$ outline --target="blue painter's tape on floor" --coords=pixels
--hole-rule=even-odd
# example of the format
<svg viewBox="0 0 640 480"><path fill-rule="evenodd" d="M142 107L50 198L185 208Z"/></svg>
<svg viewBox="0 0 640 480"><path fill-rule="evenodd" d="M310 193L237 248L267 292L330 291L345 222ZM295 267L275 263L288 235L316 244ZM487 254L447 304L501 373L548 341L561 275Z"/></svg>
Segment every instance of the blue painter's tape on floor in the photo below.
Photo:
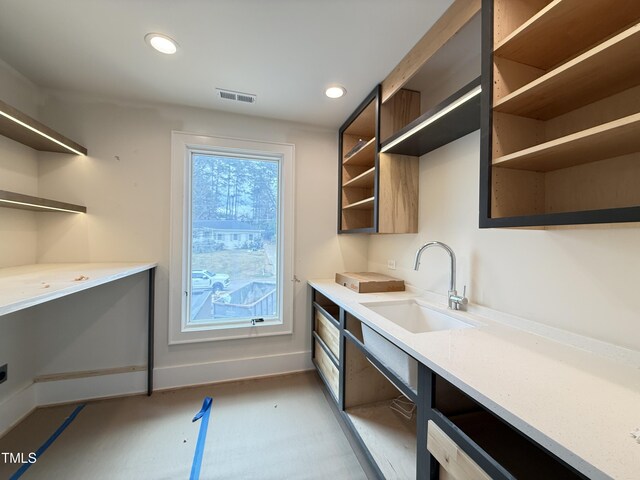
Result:
<svg viewBox="0 0 640 480"><path fill-rule="evenodd" d="M212 401L212 397L205 397L201 410L196 414L192 420L194 422L201 419L201 423L200 427L191 471L190 480L198 480L199 478L207 432Z"/></svg>
<svg viewBox="0 0 640 480"><path fill-rule="evenodd" d="M84 407L87 404L82 404L77 406L71 414L60 426L35 453L35 457L36 461L51 445L61 434L73 421ZM8 480L18 480L33 464L31 463L24 463Z"/></svg>

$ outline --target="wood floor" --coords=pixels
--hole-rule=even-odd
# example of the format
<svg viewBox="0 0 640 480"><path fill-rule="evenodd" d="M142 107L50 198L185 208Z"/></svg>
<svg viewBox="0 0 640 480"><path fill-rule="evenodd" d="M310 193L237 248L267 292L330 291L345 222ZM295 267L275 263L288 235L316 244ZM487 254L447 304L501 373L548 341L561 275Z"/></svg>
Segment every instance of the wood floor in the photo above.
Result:
<svg viewBox="0 0 640 480"><path fill-rule="evenodd" d="M213 397L213 402L200 479L240 479L273 480L305 479L358 480L367 478L325 397L315 371L298 374L154 393L152 397L139 396L91 402L20 479L188 479L200 424L190 421L207 395ZM78 405L39 408L0 440L0 452L35 452ZM0 456L0 478L9 478L19 467L4 463Z"/></svg>

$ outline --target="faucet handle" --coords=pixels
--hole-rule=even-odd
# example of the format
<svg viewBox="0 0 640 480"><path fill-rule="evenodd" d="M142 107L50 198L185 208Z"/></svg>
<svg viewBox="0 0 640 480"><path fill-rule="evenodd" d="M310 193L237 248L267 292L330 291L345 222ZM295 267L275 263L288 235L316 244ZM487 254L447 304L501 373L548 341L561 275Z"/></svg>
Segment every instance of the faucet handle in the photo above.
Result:
<svg viewBox="0 0 640 480"><path fill-rule="evenodd" d="M463 293L461 296L456 294L454 290L449 293L449 308L456 310L460 310L460 309L464 310L464 306L468 304L468 300L466 297L466 284L463 288Z"/></svg>

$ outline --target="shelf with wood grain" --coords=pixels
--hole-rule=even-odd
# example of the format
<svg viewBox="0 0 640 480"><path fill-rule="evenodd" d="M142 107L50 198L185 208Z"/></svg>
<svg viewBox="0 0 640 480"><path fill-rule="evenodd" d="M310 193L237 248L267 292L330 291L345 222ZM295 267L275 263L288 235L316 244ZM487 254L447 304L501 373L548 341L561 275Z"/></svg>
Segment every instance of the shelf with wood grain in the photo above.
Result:
<svg viewBox="0 0 640 480"><path fill-rule="evenodd" d="M343 160L344 165L356 165L360 166L367 165L365 166L374 165L375 161L376 147L376 137L372 138L357 151L352 155Z"/></svg>
<svg viewBox="0 0 640 480"><path fill-rule="evenodd" d="M413 159L405 156L383 154L379 152L379 144L380 86L377 86L346 121L339 130L339 176L338 233L413 233L417 232L418 174L417 158ZM367 144L347 159L343 157L361 140L366 140Z"/></svg>
<svg viewBox="0 0 640 480"><path fill-rule="evenodd" d="M28 210L42 212L57 212L80 213L86 213L87 209L83 206L44 198L26 195L8 191L0 190L0 207Z"/></svg>
<svg viewBox="0 0 640 480"><path fill-rule="evenodd" d="M371 168L360 174L350 180L346 181L343 185L343 187L360 188L374 188L375 176L376 171L375 167L371 167Z"/></svg>
<svg viewBox="0 0 640 480"><path fill-rule="evenodd" d="M640 98L640 5L637 1L589 0L483 0L483 34L490 39L483 48L482 109L480 192L480 227L535 227L640 221Z"/></svg>
<svg viewBox="0 0 640 480"><path fill-rule="evenodd" d="M640 22L582 54L528 83L494 102L493 107L494 111L543 120L550 119L625 90L640 84Z"/></svg>
<svg viewBox="0 0 640 480"><path fill-rule="evenodd" d="M417 454L416 427L415 419L407 420L390 408L390 400L372 404L359 406L347 409L345 413L350 423L368 449L371 455L383 474L385 478L391 478L411 480L416 478L416 458Z"/></svg>
<svg viewBox="0 0 640 480"><path fill-rule="evenodd" d="M375 197L371 197L349 204L343 206L342 209L345 210L372 210L374 207Z"/></svg>
<svg viewBox="0 0 640 480"><path fill-rule="evenodd" d="M517 152L493 159L493 164L497 166L544 172L551 171L629 154L640 151L640 113L627 117L537 145Z"/></svg>
<svg viewBox="0 0 640 480"><path fill-rule="evenodd" d="M629 25L629 18L640 17L640 3L636 0L554 0L506 37L495 44L494 55L544 70L548 70L597 44L602 39L618 32Z"/></svg>
<svg viewBox="0 0 640 480"><path fill-rule="evenodd" d="M87 149L83 146L73 141L34 119L8 104L0 100L0 135L4 136L30 147L40 151L85 155L87 154Z"/></svg>

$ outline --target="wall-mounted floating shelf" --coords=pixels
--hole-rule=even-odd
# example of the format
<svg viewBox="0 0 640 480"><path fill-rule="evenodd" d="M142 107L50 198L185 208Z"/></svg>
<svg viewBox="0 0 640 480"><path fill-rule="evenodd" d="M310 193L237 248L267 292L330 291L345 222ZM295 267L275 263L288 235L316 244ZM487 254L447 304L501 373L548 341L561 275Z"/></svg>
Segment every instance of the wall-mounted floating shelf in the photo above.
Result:
<svg viewBox="0 0 640 480"><path fill-rule="evenodd" d="M86 213L87 209L83 206L42 198L1 190L0 191L0 207L30 210L42 212L51 212Z"/></svg>
<svg viewBox="0 0 640 480"><path fill-rule="evenodd" d="M421 156L468 134L480 128L480 76L453 95L412 122L407 125L383 143L380 152L416 156Z"/></svg>
<svg viewBox="0 0 640 480"><path fill-rule="evenodd" d="M37 150L42 151L83 155L87 155L87 149L16 109L4 102L0 100L0 134Z"/></svg>

